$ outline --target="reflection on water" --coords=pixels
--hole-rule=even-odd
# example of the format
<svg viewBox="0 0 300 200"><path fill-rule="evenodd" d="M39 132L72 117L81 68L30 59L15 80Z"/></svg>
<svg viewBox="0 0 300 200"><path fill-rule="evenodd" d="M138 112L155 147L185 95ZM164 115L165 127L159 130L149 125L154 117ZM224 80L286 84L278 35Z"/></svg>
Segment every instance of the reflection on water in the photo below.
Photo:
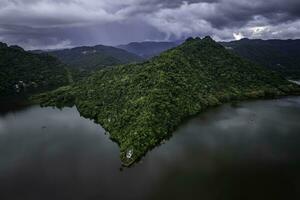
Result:
<svg viewBox="0 0 300 200"><path fill-rule="evenodd" d="M283 199L300 199L300 97L292 97L283 99L242 103L235 105L227 105L209 110L181 126L171 139L161 146L148 153L142 161L131 168L120 171L119 149L117 145L110 140L101 126L81 117L75 108L58 109L33 107L0 115L0 199L57 200L104 199L206 199L211 200L222 199Z"/></svg>

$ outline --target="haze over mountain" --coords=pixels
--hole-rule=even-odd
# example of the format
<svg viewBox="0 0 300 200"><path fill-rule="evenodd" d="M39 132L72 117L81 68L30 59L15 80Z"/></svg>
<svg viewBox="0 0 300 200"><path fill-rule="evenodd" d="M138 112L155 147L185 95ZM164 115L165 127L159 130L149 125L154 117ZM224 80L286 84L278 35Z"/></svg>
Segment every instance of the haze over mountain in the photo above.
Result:
<svg viewBox="0 0 300 200"><path fill-rule="evenodd" d="M134 42L124 45L120 45L116 47L123 49L127 51L135 54L147 59L158 55L162 52L177 46L181 43L177 42L159 42L148 41L144 42Z"/></svg>
<svg viewBox="0 0 300 200"><path fill-rule="evenodd" d="M185 43L141 64L133 64L100 70L78 84L60 88L54 91L37 96L35 100L46 106L55 106L59 107L70 106L76 106L82 116L93 119L108 131L112 140L116 141L120 145L121 159L125 166L129 166L138 160L148 151L167 138L184 119L200 112L211 106L215 106L228 101L257 98L274 97L300 93L300 87L286 80L279 75L232 53L209 37L203 39L197 38L189 38Z"/></svg>

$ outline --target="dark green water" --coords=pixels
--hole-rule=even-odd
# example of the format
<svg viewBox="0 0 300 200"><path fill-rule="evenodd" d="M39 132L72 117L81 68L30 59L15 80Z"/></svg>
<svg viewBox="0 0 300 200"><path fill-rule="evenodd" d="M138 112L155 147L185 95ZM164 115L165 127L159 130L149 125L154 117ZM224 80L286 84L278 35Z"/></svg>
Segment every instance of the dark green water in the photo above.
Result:
<svg viewBox="0 0 300 200"><path fill-rule="evenodd" d="M0 115L0 200L7 200L82 200L93 200L120 199L131 200L154 199L181 199L228 200L266 199L275 200L300 199L300 97L290 97L285 99L248 102L214 108L206 112L182 125L172 138L163 145L148 153L142 162L120 172L119 147L108 138L101 126L81 117L75 108L66 108L62 110L50 108L41 108L37 106L25 108L4 109Z"/></svg>

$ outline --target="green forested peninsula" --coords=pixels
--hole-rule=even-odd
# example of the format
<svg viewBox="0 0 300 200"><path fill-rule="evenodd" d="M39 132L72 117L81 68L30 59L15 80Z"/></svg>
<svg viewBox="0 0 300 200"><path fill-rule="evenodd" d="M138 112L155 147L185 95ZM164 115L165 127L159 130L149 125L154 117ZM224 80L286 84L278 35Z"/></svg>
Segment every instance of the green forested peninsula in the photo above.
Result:
<svg viewBox="0 0 300 200"><path fill-rule="evenodd" d="M197 38L190 38L179 47L166 51L159 56L141 64L131 64L102 70L77 84L60 88L54 91L36 96L35 99L45 106L55 106L59 107L70 106L76 106L81 114L85 117L93 119L104 127L110 133L110 137L119 144L121 152L120 156L123 164L129 166L139 159L148 151L166 139L185 118L196 114L211 106L215 106L228 101L268 97L274 97L291 94L299 94L300 87L287 81L279 75L267 70L228 51L209 37L203 39Z"/></svg>
<svg viewBox="0 0 300 200"><path fill-rule="evenodd" d="M18 95L22 93L26 92L30 93L34 91L40 91L46 89L53 89L68 83L68 72L62 64L56 59L50 56L46 55L39 55L27 52L21 48L17 46L8 46L4 43L0 43L0 98L4 98L10 96Z"/></svg>

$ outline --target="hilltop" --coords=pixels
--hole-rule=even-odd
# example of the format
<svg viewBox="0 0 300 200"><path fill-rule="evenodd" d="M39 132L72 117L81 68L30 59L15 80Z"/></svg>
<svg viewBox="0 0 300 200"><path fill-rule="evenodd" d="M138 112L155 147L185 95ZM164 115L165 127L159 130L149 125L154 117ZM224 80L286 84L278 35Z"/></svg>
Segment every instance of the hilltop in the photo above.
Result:
<svg viewBox="0 0 300 200"><path fill-rule="evenodd" d="M228 42L218 42L229 50L237 54L242 57L250 60L268 69L278 72L282 75L288 78L293 79L300 79L300 40L272 40L250 39L245 38L241 40ZM140 56L146 59L148 59L158 55L164 51L178 46L182 42L156 42L136 42L130 43L126 45L121 45L117 47L123 49Z"/></svg>
<svg viewBox="0 0 300 200"><path fill-rule="evenodd" d="M209 37L202 38L189 38L181 45L165 52L144 63L126 65L101 70L79 83L69 86L60 88L54 91L36 96L35 100L40 102L44 106L53 106L62 107L75 105L82 116L93 119L108 131L112 140L116 141L120 147L120 155L123 165L129 166L138 160L151 149L168 138L180 123L186 118L199 113L209 107L218 105L229 101L270 97L275 97L292 94L299 94L300 90L299 86L289 82L279 75L232 53Z"/></svg>

